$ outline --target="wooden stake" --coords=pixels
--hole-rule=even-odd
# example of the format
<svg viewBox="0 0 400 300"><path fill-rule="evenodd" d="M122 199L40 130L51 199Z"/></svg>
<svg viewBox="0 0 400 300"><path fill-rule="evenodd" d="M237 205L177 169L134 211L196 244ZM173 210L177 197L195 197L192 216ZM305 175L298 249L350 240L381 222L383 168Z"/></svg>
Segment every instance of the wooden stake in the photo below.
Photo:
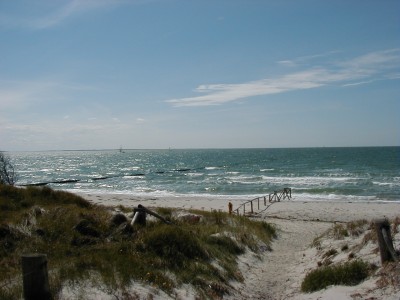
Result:
<svg viewBox="0 0 400 300"><path fill-rule="evenodd" d="M382 264L389 261L394 261L398 260L395 250L394 250L391 236L390 227L389 221L386 219L379 219L374 221L376 231L378 239L378 241L380 252L381 260Z"/></svg>
<svg viewBox="0 0 400 300"><path fill-rule="evenodd" d="M21 256L22 260L23 282L24 296L25 300L30 300L39 299L48 300L52 299L49 287L48 279L47 264L47 256L44 254L26 254Z"/></svg>

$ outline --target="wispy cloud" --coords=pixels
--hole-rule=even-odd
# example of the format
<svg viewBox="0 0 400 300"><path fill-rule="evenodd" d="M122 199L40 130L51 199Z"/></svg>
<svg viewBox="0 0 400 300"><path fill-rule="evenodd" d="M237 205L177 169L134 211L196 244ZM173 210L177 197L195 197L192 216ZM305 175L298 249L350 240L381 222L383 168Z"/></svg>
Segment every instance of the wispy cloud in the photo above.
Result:
<svg viewBox="0 0 400 300"><path fill-rule="evenodd" d="M11 120L2 120L0 116L0 134L2 138L0 141L0 149L5 149L10 146L19 148L29 143L32 149L43 147L50 149L70 148L75 143L78 145L87 141L95 141L101 144L106 141L113 140L119 140L121 135L130 136L135 132L135 125L130 122L117 122L112 118L103 118L96 120L86 120L82 118L74 118L62 119L56 117L37 120L26 120L22 123Z"/></svg>
<svg viewBox="0 0 400 300"><path fill-rule="evenodd" d="M335 50L336 51L331 51L323 53L298 57L288 60L283 60L276 62L279 64L289 67L294 67L305 64L305 63L314 62L315 60L323 58L324 59L328 57L332 56L336 54L341 53L341 51Z"/></svg>
<svg viewBox="0 0 400 300"><path fill-rule="evenodd" d="M49 91L54 91L54 86L51 82L45 81L40 82L38 81L0 81L0 104L4 109L9 108L17 108L31 104L42 97L45 94L49 94Z"/></svg>
<svg viewBox="0 0 400 300"><path fill-rule="evenodd" d="M304 70L291 73L281 76L252 81L244 83L232 84L217 84L201 85L196 88L195 91L206 95L166 100L166 102L178 107L187 106L196 106L219 105L241 99L255 96L275 94L297 90L317 88L325 85L334 84L339 84L343 86L357 85L358 82L367 83L371 81L389 79L391 74L399 69L400 63L400 49L393 49L382 51L369 53L349 60L344 60L328 66L315 66ZM391 76L396 79L396 76Z"/></svg>
<svg viewBox="0 0 400 300"><path fill-rule="evenodd" d="M123 0L70 0L64 1L62 5L55 5L52 2L50 11L43 9L44 13L40 14L24 16L5 14L4 12L0 14L0 25L8 27L19 27L32 29L36 30L40 29L44 29L56 26L63 22L73 17L81 15L85 13L103 8L107 8L128 2ZM34 3L29 3L30 5L34 5Z"/></svg>
<svg viewBox="0 0 400 300"><path fill-rule="evenodd" d="M344 84L342 85L343 87L354 86L367 84L372 82L375 80L371 80L367 81L363 81L351 83Z"/></svg>
<svg viewBox="0 0 400 300"><path fill-rule="evenodd" d="M54 101L63 97L62 95L79 91L92 91L97 89L95 87L60 82L43 79L38 79L36 80L20 81L0 80L0 106L4 109L12 109L26 107L37 104L39 102Z"/></svg>
<svg viewBox="0 0 400 300"><path fill-rule="evenodd" d="M275 79L265 79L239 84L224 84L202 85L196 89L197 92L208 93L207 95L186 98L166 100L175 106L195 106L216 105L234 101L244 98L255 96L280 93L296 89L307 89L321 86L321 83L315 80L321 72L321 70L316 69L288 75Z"/></svg>

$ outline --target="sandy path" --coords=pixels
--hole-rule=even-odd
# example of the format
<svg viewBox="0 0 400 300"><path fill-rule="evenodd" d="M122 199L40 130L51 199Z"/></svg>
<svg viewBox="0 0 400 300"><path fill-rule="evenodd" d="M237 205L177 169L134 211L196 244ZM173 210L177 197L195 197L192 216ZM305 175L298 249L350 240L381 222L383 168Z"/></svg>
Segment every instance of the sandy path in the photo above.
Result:
<svg viewBox="0 0 400 300"><path fill-rule="evenodd" d="M272 243L272 252L265 252L261 260L255 257L239 262L245 278L243 287L236 287L240 291L240 295L233 295L231 299L286 299L292 294L298 292L299 284L301 281L300 274L293 274L295 266L301 262L304 251L311 244L314 239L328 229L333 224L325 222L316 222L278 219L274 218L268 218L268 222L275 225L278 229L278 238Z"/></svg>
<svg viewBox="0 0 400 300"><path fill-rule="evenodd" d="M385 217L392 218L400 213L400 203L352 203L346 202L342 203L334 202L283 202L273 204L262 213L262 218L269 223L274 224L278 230L278 238L272 242L272 251L263 253L262 260L255 258L244 258L239 264L245 278L243 285L237 288L239 295L234 295L231 299L297 299L300 292L300 286L305 274L298 267L303 261L305 253L315 238L319 236L332 227L335 222L347 222L362 219L372 220Z"/></svg>

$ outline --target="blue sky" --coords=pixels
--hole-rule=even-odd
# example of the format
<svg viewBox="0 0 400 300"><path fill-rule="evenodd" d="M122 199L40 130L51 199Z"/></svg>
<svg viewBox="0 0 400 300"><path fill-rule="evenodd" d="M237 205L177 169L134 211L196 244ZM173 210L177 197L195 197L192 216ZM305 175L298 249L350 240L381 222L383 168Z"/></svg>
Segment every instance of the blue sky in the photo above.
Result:
<svg viewBox="0 0 400 300"><path fill-rule="evenodd" d="M338 0L333 1L313 0L181 0L56 0L1 0L0 6L0 150L42 150L132 148L209 148L264 147L386 146L400 144L400 1Z"/></svg>

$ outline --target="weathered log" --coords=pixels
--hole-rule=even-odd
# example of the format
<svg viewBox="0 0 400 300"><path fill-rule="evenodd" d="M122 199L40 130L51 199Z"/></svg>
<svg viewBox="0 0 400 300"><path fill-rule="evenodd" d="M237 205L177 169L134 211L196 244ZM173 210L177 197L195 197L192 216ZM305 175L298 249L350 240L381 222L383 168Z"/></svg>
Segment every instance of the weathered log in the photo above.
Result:
<svg viewBox="0 0 400 300"><path fill-rule="evenodd" d="M146 215L149 214L161 220L165 223L167 224L171 224L173 223L167 220L163 217L156 213L150 210L143 206L144 205L139 204L138 206L139 207L134 209L135 214L132 220L131 225L135 224L146 225Z"/></svg>

